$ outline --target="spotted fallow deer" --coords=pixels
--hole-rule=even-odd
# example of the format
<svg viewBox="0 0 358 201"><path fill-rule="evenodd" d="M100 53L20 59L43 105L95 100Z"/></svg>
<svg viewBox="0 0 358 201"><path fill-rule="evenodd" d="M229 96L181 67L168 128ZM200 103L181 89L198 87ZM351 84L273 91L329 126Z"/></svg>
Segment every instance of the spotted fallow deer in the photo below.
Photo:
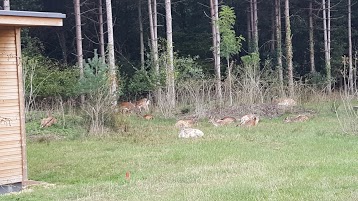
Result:
<svg viewBox="0 0 358 201"><path fill-rule="evenodd" d="M146 110L144 111L149 111L149 108L150 100L147 99L147 98L143 98L141 99L137 101L136 100L135 107L140 111L138 112L142 112L142 109Z"/></svg>
<svg viewBox="0 0 358 201"><path fill-rule="evenodd" d="M136 107L133 103L129 102L121 102L119 105L120 111L123 113L130 113L136 110Z"/></svg>
<svg viewBox="0 0 358 201"><path fill-rule="evenodd" d="M178 128L188 128L193 127L193 125L197 122L193 119L181 119L183 120L179 120L175 123L175 127Z"/></svg>
<svg viewBox="0 0 358 201"><path fill-rule="evenodd" d="M300 122L304 122L308 120L309 120L309 116L302 114L292 117L286 117L284 120L285 123Z"/></svg>
<svg viewBox="0 0 358 201"><path fill-rule="evenodd" d="M230 124L234 122L236 122L236 118L232 117L224 117L220 119L215 120L213 117L209 117L209 122L213 124L213 125L217 127L217 126L221 126Z"/></svg>
<svg viewBox="0 0 358 201"><path fill-rule="evenodd" d="M57 119L56 118L52 116L51 112L48 112L48 116L47 118L43 118L41 121L41 123L40 127L43 128L49 127L52 126L52 125L57 123Z"/></svg>
<svg viewBox="0 0 358 201"><path fill-rule="evenodd" d="M255 126L257 125L259 121L259 117L253 114L247 114L249 115L245 115L240 119L240 123L236 126L240 126L249 127Z"/></svg>
<svg viewBox="0 0 358 201"><path fill-rule="evenodd" d="M143 115L143 118L147 120L153 120L154 118L154 116L150 114L147 114Z"/></svg>

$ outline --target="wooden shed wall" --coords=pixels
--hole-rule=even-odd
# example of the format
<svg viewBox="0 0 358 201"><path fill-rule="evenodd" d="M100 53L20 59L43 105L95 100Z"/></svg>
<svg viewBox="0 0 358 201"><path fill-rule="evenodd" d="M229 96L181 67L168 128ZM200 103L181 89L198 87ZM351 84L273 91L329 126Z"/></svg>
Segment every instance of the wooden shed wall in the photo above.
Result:
<svg viewBox="0 0 358 201"><path fill-rule="evenodd" d="M0 185L22 182L24 178L24 155L24 136L22 113L21 109L22 89L21 83L22 85L21 67L19 60L20 48L19 33L20 29L13 27L0 27Z"/></svg>

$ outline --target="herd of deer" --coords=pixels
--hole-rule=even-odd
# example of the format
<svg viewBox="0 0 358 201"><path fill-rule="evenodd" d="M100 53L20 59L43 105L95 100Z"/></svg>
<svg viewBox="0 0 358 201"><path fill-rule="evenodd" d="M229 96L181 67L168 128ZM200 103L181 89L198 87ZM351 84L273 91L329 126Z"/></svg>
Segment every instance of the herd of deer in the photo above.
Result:
<svg viewBox="0 0 358 201"><path fill-rule="evenodd" d="M119 107L121 112L124 113L129 113L134 112L139 113L137 112L141 113L143 110L147 112L149 111L149 108L150 100L146 98L143 98L133 103L131 102L120 102ZM148 115L144 115L143 118L148 119L148 120L153 118L153 116L146 114Z"/></svg>
<svg viewBox="0 0 358 201"><path fill-rule="evenodd" d="M227 116L220 119L216 119L212 117L209 117L209 122L216 126L222 126L238 122L237 126L251 127L257 125L259 121L259 116L254 114L247 114L240 118L239 123L236 118ZM119 105L120 111L123 113L132 113L130 112L142 113L143 110L147 112L149 111L150 100L143 98L133 103L131 102L121 102ZM192 127L198 121L195 117L190 119L184 119L176 121L175 127L182 128L182 127L187 128ZM296 102L290 98L279 98L281 99L276 99L272 102L280 107L292 106L296 106ZM299 115L294 117L288 117L283 121L287 123L292 122L302 122L308 120L308 115ZM154 118L152 114L144 114L143 119L150 120Z"/></svg>
<svg viewBox="0 0 358 201"><path fill-rule="evenodd" d="M209 117L209 122L213 124L215 127L229 125L237 122L236 126L248 127L252 127L258 125L259 120L259 116L254 114L249 114L242 116L239 120L234 117L226 116L216 120L213 116ZM175 123L175 127L180 128L179 137L182 138L200 137L204 135L202 131L192 128L196 124L198 120L197 118L191 118L189 119L183 119L179 120ZM143 98L133 103L131 102L119 102L119 108L122 113L130 113L134 112L140 115L144 111L148 113L149 111L150 100L146 98ZM295 122L302 122L307 120L310 118L306 115L298 115L294 117L288 117L284 119L284 123ZM293 106L297 104L293 99L286 98L284 99L278 99L273 102L279 106ZM47 115L49 116L41 121L41 127L48 127L55 123L56 123L56 119L50 114ZM144 114L143 118L147 120L151 120L154 118L151 114Z"/></svg>

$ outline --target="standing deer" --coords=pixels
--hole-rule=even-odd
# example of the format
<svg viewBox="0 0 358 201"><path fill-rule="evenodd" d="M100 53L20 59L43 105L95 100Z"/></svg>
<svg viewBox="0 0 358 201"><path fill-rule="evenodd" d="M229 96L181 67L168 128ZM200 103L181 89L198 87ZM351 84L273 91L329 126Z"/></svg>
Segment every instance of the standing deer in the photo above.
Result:
<svg viewBox="0 0 358 201"><path fill-rule="evenodd" d="M136 106L133 103L129 102L121 102L119 105L120 111L123 113L131 113L131 112L136 110Z"/></svg>
<svg viewBox="0 0 358 201"><path fill-rule="evenodd" d="M149 108L150 100L146 99L148 98L145 98L141 99L137 101L136 100L135 107L140 111L138 112L142 112L142 109L146 110L144 111L149 111Z"/></svg>
<svg viewBox="0 0 358 201"><path fill-rule="evenodd" d="M234 122L236 122L236 118L232 117L226 117L219 119L215 120L213 117L209 117L209 122L213 124L213 125L217 127L217 126L221 126L230 124Z"/></svg>

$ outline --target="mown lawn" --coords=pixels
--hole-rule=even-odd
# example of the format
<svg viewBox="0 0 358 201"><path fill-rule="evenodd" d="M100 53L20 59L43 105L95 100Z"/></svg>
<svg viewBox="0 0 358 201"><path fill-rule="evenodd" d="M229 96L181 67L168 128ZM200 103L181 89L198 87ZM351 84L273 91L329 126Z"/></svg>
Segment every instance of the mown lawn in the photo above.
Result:
<svg viewBox="0 0 358 201"><path fill-rule="evenodd" d="M55 185L33 187L19 194L0 196L0 200L32 200L36 201L61 200L176 200L343 200L358 200L358 136L343 135L334 113L325 112L317 115L309 122L285 124L282 121L283 117L275 119L263 119L256 128L242 128L233 126L215 127L202 120L197 127L205 132L204 138L191 140L177 138L178 131L173 126L176 120L162 120L146 121L135 118L131 119L130 136L117 136L100 140L88 138L67 139L28 143L28 159L29 179L39 181L44 181ZM126 172L130 172L130 180L125 179Z"/></svg>

